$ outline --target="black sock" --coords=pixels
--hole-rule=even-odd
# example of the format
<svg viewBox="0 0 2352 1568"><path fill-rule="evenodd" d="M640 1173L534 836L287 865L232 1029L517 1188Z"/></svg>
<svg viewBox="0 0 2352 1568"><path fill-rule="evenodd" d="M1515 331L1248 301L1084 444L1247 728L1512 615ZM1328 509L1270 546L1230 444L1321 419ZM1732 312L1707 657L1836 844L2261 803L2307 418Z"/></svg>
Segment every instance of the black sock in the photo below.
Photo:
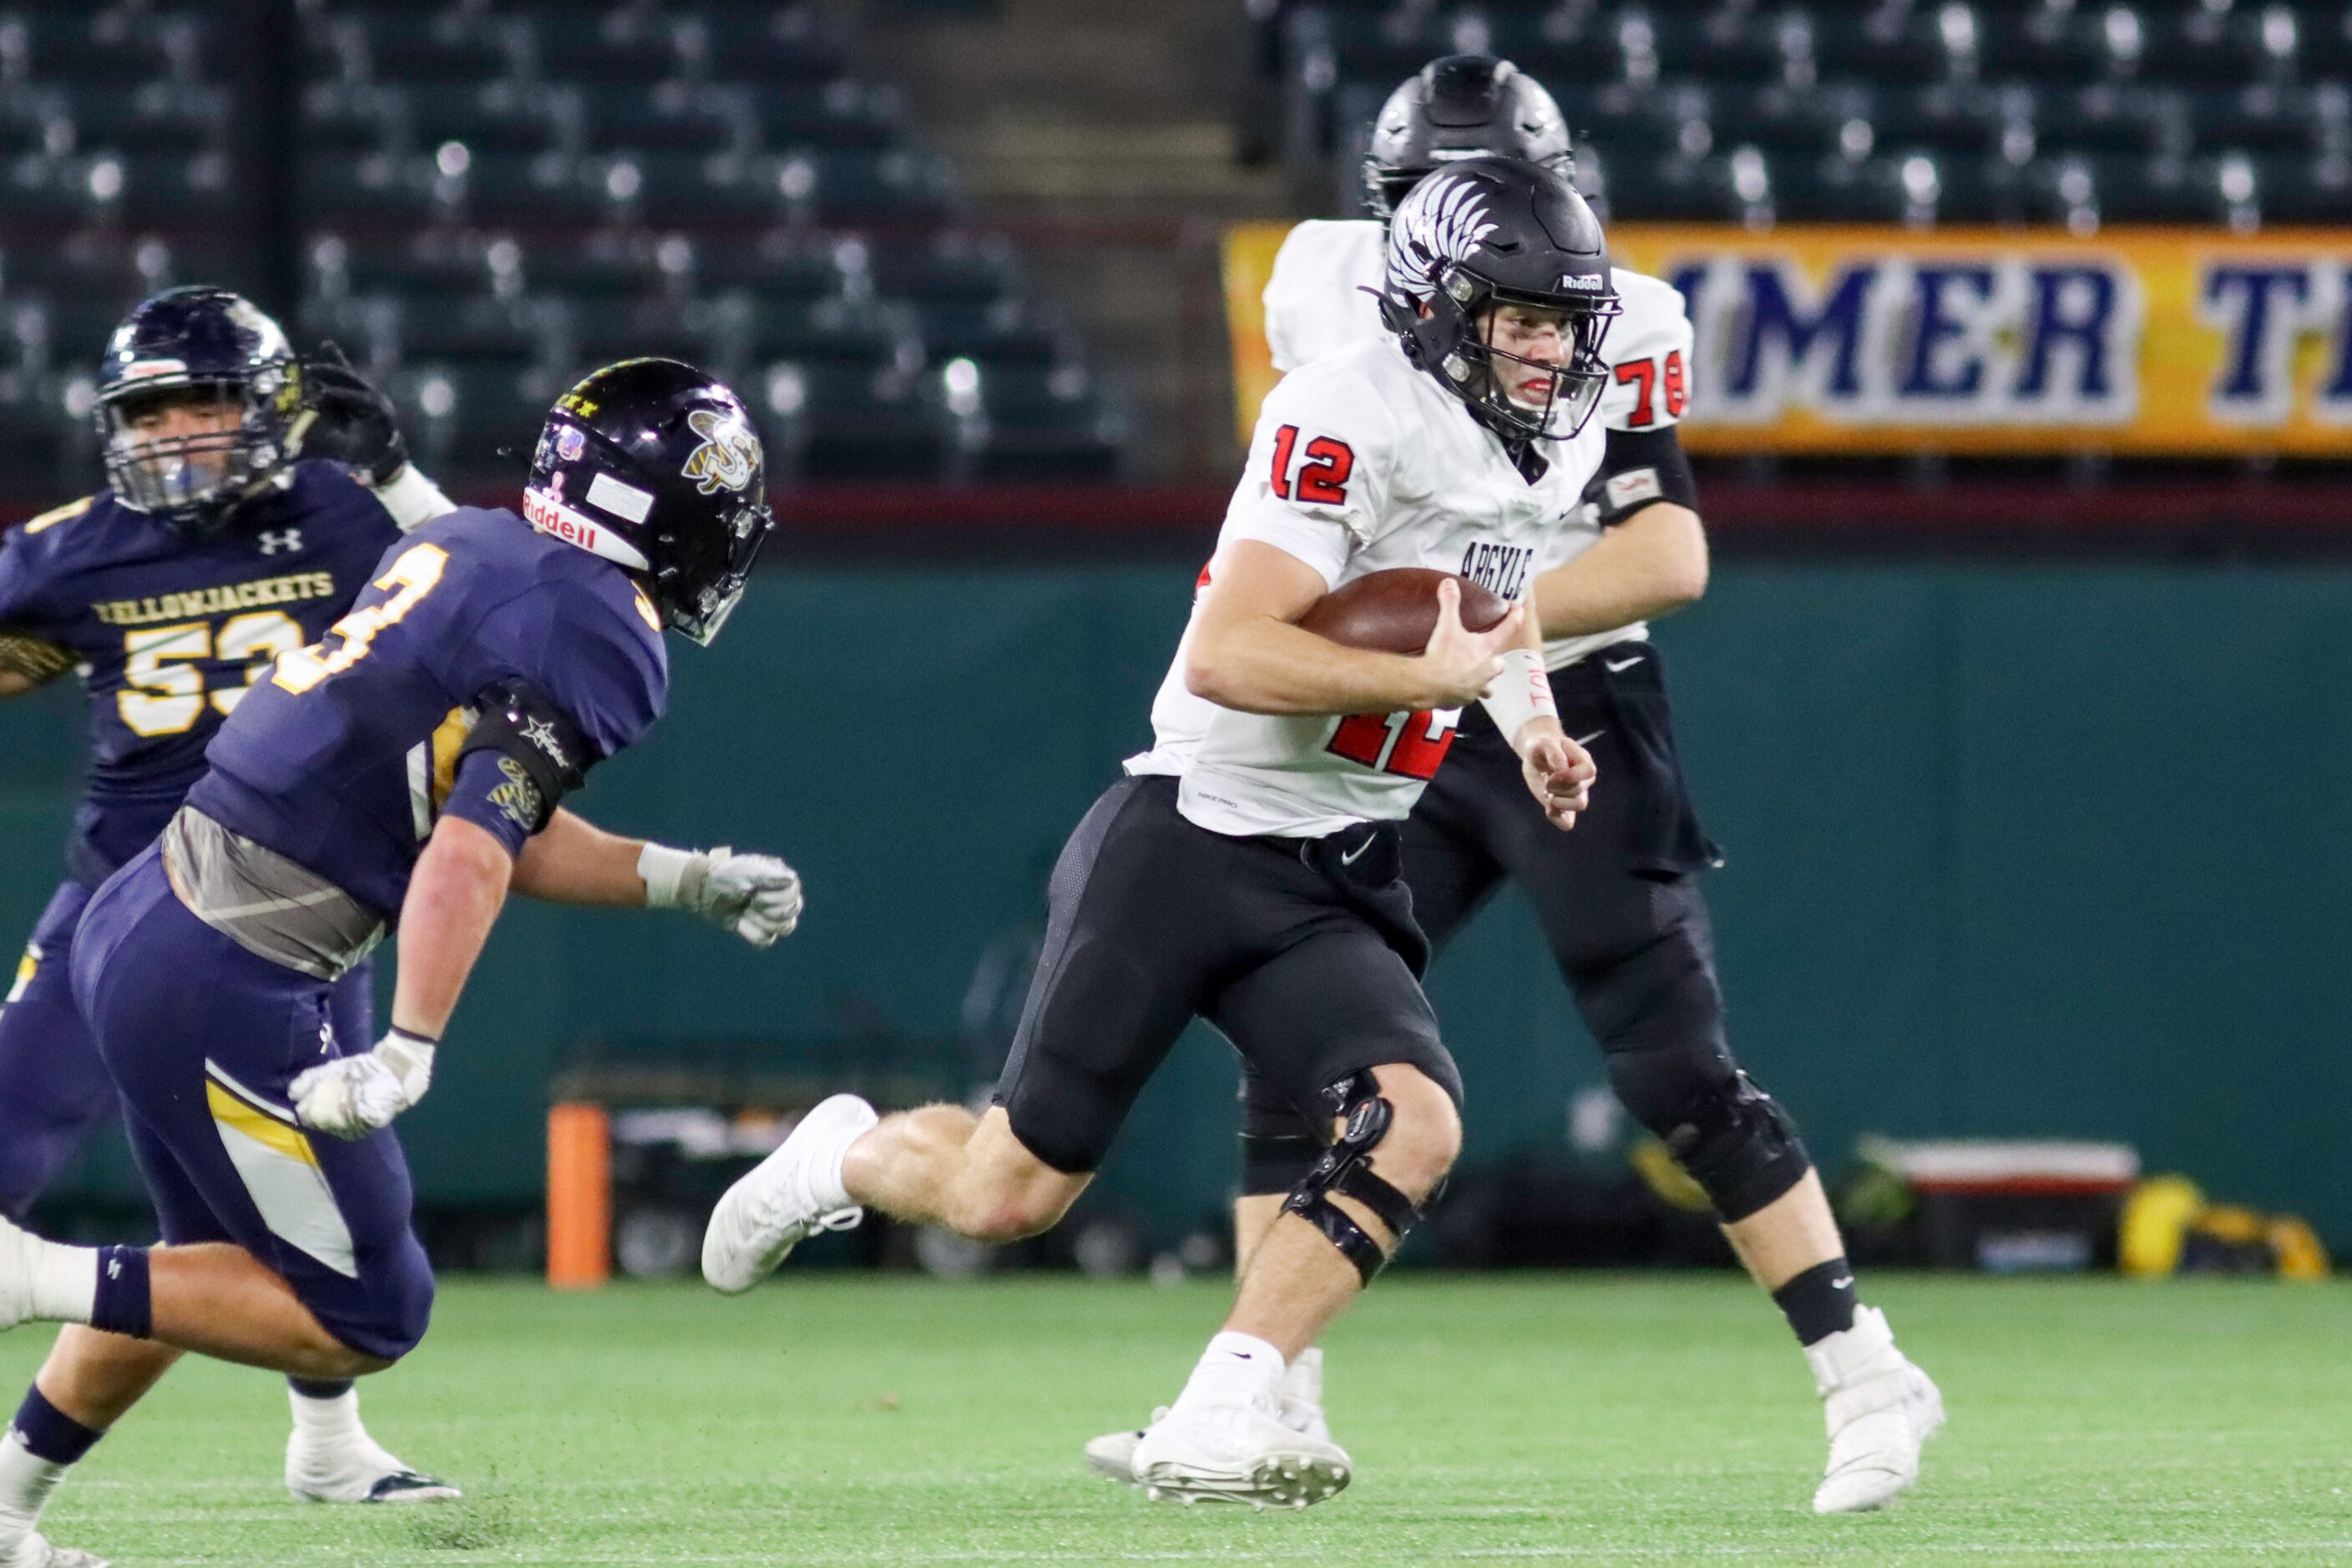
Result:
<svg viewBox="0 0 2352 1568"><path fill-rule="evenodd" d="M310 1380L289 1375L288 1384L295 1394L306 1399L321 1401L337 1399L355 1387L355 1380Z"/></svg>
<svg viewBox="0 0 2352 1568"><path fill-rule="evenodd" d="M28 1452L55 1465L68 1465L78 1462L104 1434L87 1426L55 1407L36 1387L30 1388L11 1426Z"/></svg>
<svg viewBox="0 0 2352 1568"><path fill-rule="evenodd" d="M1773 1300L1784 1313L1801 1344L1808 1347L1853 1326L1857 1305L1853 1271L1842 1256L1802 1271L1772 1292Z"/></svg>

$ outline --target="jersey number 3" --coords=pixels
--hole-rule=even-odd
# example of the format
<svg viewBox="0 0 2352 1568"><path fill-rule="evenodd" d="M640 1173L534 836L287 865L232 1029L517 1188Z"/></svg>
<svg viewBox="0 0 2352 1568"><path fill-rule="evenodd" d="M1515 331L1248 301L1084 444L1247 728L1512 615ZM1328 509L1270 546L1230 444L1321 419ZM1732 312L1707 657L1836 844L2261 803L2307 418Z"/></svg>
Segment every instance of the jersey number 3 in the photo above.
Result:
<svg viewBox="0 0 2352 1568"><path fill-rule="evenodd" d="M378 604L352 611L336 622L320 642L286 653L277 661L273 683L299 695L307 692L321 681L352 667L367 656L377 635L404 618L440 581L448 561L447 552L431 543L416 543L394 559L388 572L373 581L375 588L398 590ZM329 642L339 640L339 646L329 648Z"/></svg>
<svg viewBox="0 0 2352 1568"><path fill-rule="evenodd" d="M1356 715L1342 719L1327 748L1331 752L1364 766L1393 774L1425 781L1433 777L1454 739L1460 710L1452 709L1383 715Z"/></svg>
<svg viewBox="0 0 2352 1568"><path fill-rule="evenodd" d="M1346 443L1324 436L1308 440L1303 451L1307 461L1297 468L1295 479L1292 472L1299 430L1296 425L1285 425L1276 431L1272 460L1271 487L1276 498L1317 504L1341 505L1346 501L1346 489L1355 460L1353 451Z"/></svg>

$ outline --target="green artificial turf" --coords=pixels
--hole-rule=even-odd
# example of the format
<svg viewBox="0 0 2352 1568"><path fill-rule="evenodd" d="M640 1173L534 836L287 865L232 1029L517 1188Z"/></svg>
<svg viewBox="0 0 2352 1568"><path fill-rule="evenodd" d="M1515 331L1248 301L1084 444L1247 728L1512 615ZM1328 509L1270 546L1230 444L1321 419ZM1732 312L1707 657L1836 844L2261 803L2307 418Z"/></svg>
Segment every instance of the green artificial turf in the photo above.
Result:
<svg viewBox="0 0 2352 1568"><path fill-rule="evenodd" d="M1303 1514L1159 1505L1084 1471L1080 1443L1172 1397L1223 1309L1222 1289L1035 1277L957 1285L906 1277L792 1276L737 1300L677 1285L556 1297L525 1282L446 1282L431 1335L407 1363L362 1385L370 1425L399 1454L469 1489L463 1504L396 1510L293 1506L278 1486L285 1398L269 1375L190 1360L87 1461L50 1510L51 1536L132 1564L1440 1563L2352 1563L2352 1302L2341 1286L1864 1279L1911 1353L1943 1384L1953 1416L1915 1492L1884 1515L1821 1521L1807 1506L1824 1447L1804 1363L1769 1306L1732 1277L1399 1276L1389 1278L1329 1338L1328 1408L1359 1468L1350 1490ZM0 1338L0 1373L28 1375L49 1334L28 1329Z"/></svg>

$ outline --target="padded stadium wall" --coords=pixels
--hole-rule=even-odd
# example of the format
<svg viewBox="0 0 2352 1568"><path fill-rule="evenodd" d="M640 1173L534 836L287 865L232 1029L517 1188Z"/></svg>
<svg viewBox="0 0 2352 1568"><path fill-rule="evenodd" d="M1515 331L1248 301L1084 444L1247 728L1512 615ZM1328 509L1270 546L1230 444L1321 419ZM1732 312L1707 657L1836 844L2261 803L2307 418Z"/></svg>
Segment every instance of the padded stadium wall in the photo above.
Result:
<svg viewBox="0 0 2352 1568"><path fill-rule="evenodd" d="M2342 995L2352 963L2352 566L1742 564L1723 565L1706 604L1660 632L1701 812L1731 857L1711 881L1737 1047L1837 1167L1860 1132L2123 1137L2221 1195L2311 1213L2339 1250L2352 1243L2352 1156L2341 1131L2352 1088ZM1029 916L1060 838L1145 732L1145 714L1186 607L1188 565L795 570L766 573L716 648L678 650L673 713L651 742L599 773L576 805L618 829L780 849L805 872L811 909L800 935L761 955L682 920L513 907L459 1015L429 1102L402 1125L426 1205L529 1204L540 1186L546 1083L583 1037L631 1037L644 1049L732 1035L824 1036L882 1025L949 1035L975 962L991 939ZM1438 965L1436 1000L1470 1081L1469 1160L1559 1143L1570 1098L1601 1074L1528 918L1508 895ZM1213 1037L1194 1031L1130 1127L1106 1183L1176 1235L1212 1212L1231 1173L1232 1073ZM53 884L70 805L79 694L60 689L16 708L0 769L0 915L26 932ZM61 1197L124 1196L136 1189L120 1148L106 1146L77 1168Z"/></svg>

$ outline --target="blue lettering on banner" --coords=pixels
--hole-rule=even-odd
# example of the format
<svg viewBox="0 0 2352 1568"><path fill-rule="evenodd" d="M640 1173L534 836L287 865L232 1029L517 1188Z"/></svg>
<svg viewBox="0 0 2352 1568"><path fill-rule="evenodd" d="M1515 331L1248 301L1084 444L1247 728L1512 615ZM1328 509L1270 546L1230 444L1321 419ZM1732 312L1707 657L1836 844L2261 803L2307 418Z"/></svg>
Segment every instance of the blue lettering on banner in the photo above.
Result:
<svg viewBox="0 0 2352 1568"><path fill-rule="evenodd" d="M1997 279L1992 266L1919 266L1915 272L1915 312L1904 369L1897 384L1897 397L1944 401L1977 398L1983 385L1986 364L1982 344L1984 310L1953 300L1947 292L1955 284L1973 291L1979 307L1992 301Z"/></svg>
<svg viewBox="0 0 2352 1568"><path fill-rule="evenodd" d="M2206 268L2198 291L2200 316L2224 332L2223 368L2207 401L2216 417L2240 423L2273 424L2285 417L2292 405L2292 360L2295 340L2306 325L2314 293L2311 273L2303 265L2221 263Z"/></svg>
<svg viewBox="0 0 2352 1568"><path fill-rule="evenodd" d="M1746 298L1720 384L1727 397L1746 402L1762 391L1780 392L1783 384L1820 380L1822 403L1854 400L1864 395L1859 370L1867 302L1879 275L1875 266L1858 266L1844 272L1811 312L1801 302L1810 292L1794 268L1754 264L1741 272ZM1824 379L1813 373L1815 351L1825 343L1831 346L1831 368Z"/></svg>
<svg viewBox="0 0 2352 1568"><path fill-rule="evenodd" d="M2332 367L2321 388L2317 412L2324 417L2338 422L2352 422L2352 268L2337 268L2333 278L2336 309L2333 324Z"/></svg>

